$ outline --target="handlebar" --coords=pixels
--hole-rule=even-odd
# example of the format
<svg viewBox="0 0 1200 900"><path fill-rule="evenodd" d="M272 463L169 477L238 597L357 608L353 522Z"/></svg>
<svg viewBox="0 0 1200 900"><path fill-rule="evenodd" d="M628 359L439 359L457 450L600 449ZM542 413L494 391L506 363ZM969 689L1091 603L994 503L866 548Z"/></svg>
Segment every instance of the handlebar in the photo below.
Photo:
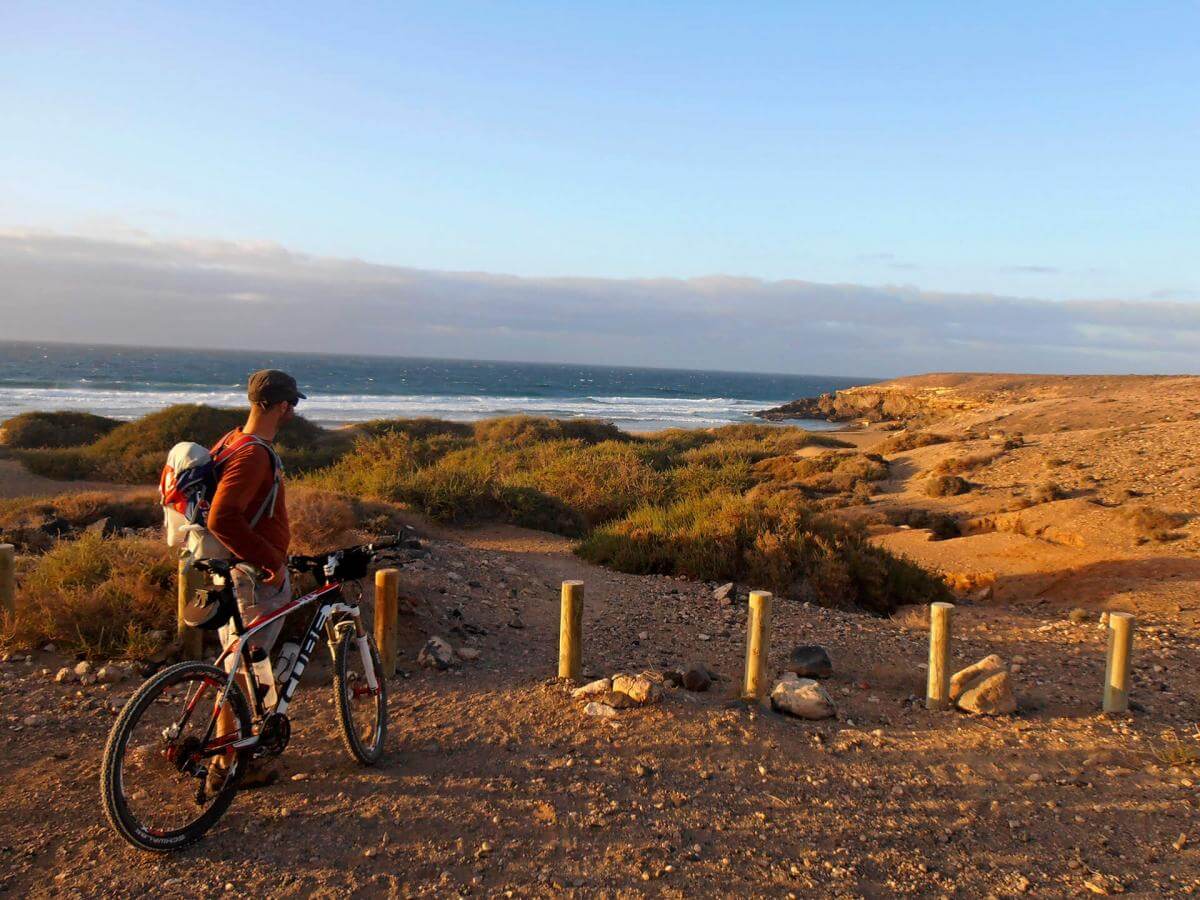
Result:
<svg viewBox="0 0 1200 900"><path fill-rule="evenodd" d="M287 567L296 572L321 575L338 560L348 556L360 554L374 558L388 550L412 548L420 548L415 539L398 535L370 543L348 547L315 555L290 555L287 559ZM227 577L236 569L253 578L260 579L266 574L265 570L251 563L235 558L227 559L204 558L194 560L192 564L198 570Z"/></svg>
<svg viewBox="0 0 1200 900"><path fill-rule="evenodd" d="M229 576L235 569L255 579L261 579L267 571L251 563L234 558L229 559L203 558L194 560L192 566L198 570L208 572L215 575Z"/></svg>

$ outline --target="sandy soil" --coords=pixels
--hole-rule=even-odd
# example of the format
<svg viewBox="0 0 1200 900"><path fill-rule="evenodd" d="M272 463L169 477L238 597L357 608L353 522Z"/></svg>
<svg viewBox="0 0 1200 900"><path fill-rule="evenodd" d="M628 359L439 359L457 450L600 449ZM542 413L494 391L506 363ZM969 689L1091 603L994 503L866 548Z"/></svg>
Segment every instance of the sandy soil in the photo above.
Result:
<svg viewBox="0 0 1200 900"><path fill-rule="evenodd" d="M50 676L64 660L42 651L0 666L0 894L189 896L236 892L291 896L985 896L1176 895L1200 891L1199 769L1167 765L1159 756L1167 728L1200 754L1200 635L1196 525L1184 524L1177 539L1139 544L1118 514L1129 485L1152 486L1140 501L1190 511L1198 479L1183 473L1195 426L1139 411L1143 423L1026 431L1026 443L967 475L978 487L962 497L929 498L920 485L939 460L994 445L990 440L939 445L896 455L892 478L859 516L913 505L975 518L1015 515L1026 524L937 542L926 531L876 526L877 540L950 573L973 574L978 581L956 612L954 663L964 665L994 651L1012 663L1021 713L996 720L922 709L927 637L916 608L886 620L777 601L770 658L778 671L795 643L821 643L833 657L835 673L826 684L839 709L837 719L808 723L735 702L745 646L745 585L731 607L718 603L711 584L621 575L582 563L562 538L507 527L460 531L422 527L432 555L404 569L403 675L392 686L390 752L374 770L357 767L339 746L327 678L317 670L300 693L280 784L240 795L223 821L198 845L174 857L151 857L128 848L105 826L98 798L98 757L114 716L105 702L133 688L57 686ZM592 719L555 679L559 582L569 577L587 582L584 664L590 675L705 662L724 676L707 694L670 689L660 706L621 711L615 720ZM1132 716L1100 715L1106 634L1097 617L1111 607L1138 613ZM481 650L481 659L444 674L416 668L416 652L430 633ZM1042 421L1034 399L944 422L947 431L991 427L988 415L1022 423ZM1071 497L1009 513L1001 512L1050 470ZM49 721L26 728L22 720L37 712ZM1043 409L1069 419L1072 404ZM1087 610L1084 622L1067 619L1073 606Z"/></svg>

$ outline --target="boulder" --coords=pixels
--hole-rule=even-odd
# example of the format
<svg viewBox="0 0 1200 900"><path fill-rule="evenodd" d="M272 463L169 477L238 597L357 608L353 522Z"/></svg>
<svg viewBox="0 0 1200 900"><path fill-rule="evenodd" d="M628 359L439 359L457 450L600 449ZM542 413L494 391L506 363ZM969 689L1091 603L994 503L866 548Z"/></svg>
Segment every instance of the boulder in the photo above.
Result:
<svg viewBox="0 0 1200 900"><path fill-rule="evenodd" d="M87 660L78 662L74 668L75 676L82 677L91 673L91 665Z"/></svg>
<svg viewBox="0 0 1200 900"><path fill-rule="evenodd" d="M721 603L731 599L735 587L734 583L730 582L717 587L713 592L713 598Z"/></svg>
<svg viewBox="0 0 1200 900"><path fill-rule="evenodd" d="M456 657L453 649L450 644L440 637L434 636L429 639L418 654L418 663L423 667L441 671L454 666Z"/></svg>
<svg viewBox="0 0 1200 900"><path fill-rule="evenodd" d="M618 715L616 710L609 706L596 702L590 702L583 708L586 715L604 718L614 718Z"/></svg>
<svg viewBox="0 0 1200 900"><path fill-rule="evenodd" d="M612 678L612 691L625 694L639 705L646 705L659 702L662 695L662 687L658 676L646 672L639 675L616 674Z"/></svg>
<svg viewBox="0 0 1200 900"><path fill-rule="evenodd" d="M993 654L955 673L951 678L949 688L949 696L951 701L956 701L971 683L985 673L1004 670L1005 668L1003 661L998 655Z"/></svg>
<svg viewBox="0 0 1200 900"><path fill-rule="evenodd" d="M58 671L55 677L56 683L72 683L78 680L79 677L72 668L62 667Z"/></svg>
<svg viewBox="0 0 1200 900"><path fill-rule="evenodd" d="M828 653L824 647L817 645L802 645L794 648L790 654L787 670L805 678L822 678L832 676L833 669L831 660Z"/></svg>
<svg viewBox="0 0 1200 900"><path fill-rule="evenodd" d="M612 690L612 683L610 678L602 678L581 686L575 689L571 692L571 696L576 699L598 695L605 694Z"/></svg>
<svg viewBox="0 0 1200 900"><path fill-rule="evenodd" d="M969 684L957 700L958 709L974 714L991 716L1013 714L1017 709L1017 702L1012 689L1010 675L1006 669L990 670Z"/></svg>
<svg viewBox="0 0 1200 900"><path fill-rule="evenodd" d="M456 651L458 656L465 661L473 661L478 660L481 656L481 652L479 649L470 647L461 647Z"/></svg>
<svg viewBox="0 0 1200 900"><path fill-rule="evenodd" d="M682 684L687 690L697 692L707 691L712 683L712 678L707 667L699 663L694 663L683 673Z"/></svg>
<svg viewBox="0 0 1200 900"><path fill-rule="evenodd" d="M789 671L775 686L770 695L771 705L776 711L786 713L800 718L816 720L830 718L837 714L832 700L821 684L814 679L802 678Z"/></svg>

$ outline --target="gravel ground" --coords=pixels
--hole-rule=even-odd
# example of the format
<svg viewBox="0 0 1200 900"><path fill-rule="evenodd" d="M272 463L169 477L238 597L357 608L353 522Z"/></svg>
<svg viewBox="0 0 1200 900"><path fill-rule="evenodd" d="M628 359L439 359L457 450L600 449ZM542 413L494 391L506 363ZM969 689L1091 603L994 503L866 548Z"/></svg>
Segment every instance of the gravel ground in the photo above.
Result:
<svg viewBox="0 0 1200 900"><path fill-rule="evenodd" d="M995 651L1015 666L1019 715L992 719L922 709L927 634L913 610L888 621L779 601L772 624L772 664L778 672L793 644L822 643L833 658L834 674L825 684L839 711L835 720L804 722L735 701L745 647L745 590L728 607L713 598L713 584L610 573L575 560L564 540L513 528L432 533L429 558L404 569L403 672L392 685L390 750L376 768L359 768L340 748L326 671L316 668L301 687L279 784L240 795L224 819L197 845L174 856L152 856L126 847L104 822L98 795L99 754L114 717L107 700L133 691L132 681L105 687L55 684L52 673L69 660L39 650L0 665L0 894L16 896L197 896L233 892L277 896L990 896L1118 893L1159 896L1200 891L1197 769L1165 766L1153 752L1168 727L1196 751L1198 628L1164 611L1139 622L1134 690L1140 709L1127 718L1098 714L1106 635L1093 614L1079 624L1046 603L959 607L953 652L956 667ZM705 662L723 677L705 694L668 688L660 704L593 718L555 679L559 582L568 577L587 581L584 664L589 676ZM432 633L480 650L480 658L444 673L417 668L416 652Z"/></svg>

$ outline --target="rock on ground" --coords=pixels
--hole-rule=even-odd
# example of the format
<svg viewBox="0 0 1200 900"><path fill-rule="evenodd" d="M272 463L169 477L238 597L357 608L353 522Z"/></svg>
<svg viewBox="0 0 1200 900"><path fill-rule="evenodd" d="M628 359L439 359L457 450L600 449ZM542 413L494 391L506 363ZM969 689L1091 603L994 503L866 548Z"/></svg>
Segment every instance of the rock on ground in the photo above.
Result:
<svg viewBox="0 0 1200 900"><path fill-rule="evenodd" d="M634 676L622 674L614 675L612 679L612 691L625 694L639 705L646 705L656 703L661 699L662 689L656 678L646 673Z"/></svg>
<svg viewBox="0 0 1200 900"><path fill-rule="evenodd" d="M694 663L683 673L681 681L683 687L690 691L699 692L707 691L712 683L712 678L706 666L699 663Z"/></svg>
<svg viewBox="0 0 1200 900"><path fill-rule="evenodd" d="M607 693L612 690L612 683L611 679L606 677L593 681L574 689L570 695L574 698L579 698L598 695Z"/></svg>
<svg viewBox="0 0 1200 900"><path fill-rule="evenodd" d="M455 653L450 644L440 637L434 636L429 639L418 654L418 663L423 667L438 670L446 670L455 664Z"/></svg>
<svg viewBox="0 0 1200 900"><path fill-rule="evenodd" d="M776 684L770 695L772 707L777 711L802 718L816 720L830 718L837 714L832 700L820 683L812 679L801 678L790 671Z"/></svg>
<svg viewBox="0 0 1200 900"><path fill-rule="evenodd" d="M971 683L984 674L1005 669L1004 661L997 654L992 654L973 664L953 674L950 681L949 694L951 701L956 701Z"/></svg>
<svg viewBox="0 0 1200 900"><path fill-rule="evenodd" d="M990 670L969 684L957 701L958 709L978 715L1008 715L1017 711L1017 702L1011 686L1011 680L1007 669Z"/></svg>
<svg viewBox="0 0 1200 900"><path fill-rule="evenodd" d="M802 645L794 648L790 655L787 669L800 677L811 678L822 678L832 676L833 669L831 660L827 651L824 647L817 645Z"/></svg>

